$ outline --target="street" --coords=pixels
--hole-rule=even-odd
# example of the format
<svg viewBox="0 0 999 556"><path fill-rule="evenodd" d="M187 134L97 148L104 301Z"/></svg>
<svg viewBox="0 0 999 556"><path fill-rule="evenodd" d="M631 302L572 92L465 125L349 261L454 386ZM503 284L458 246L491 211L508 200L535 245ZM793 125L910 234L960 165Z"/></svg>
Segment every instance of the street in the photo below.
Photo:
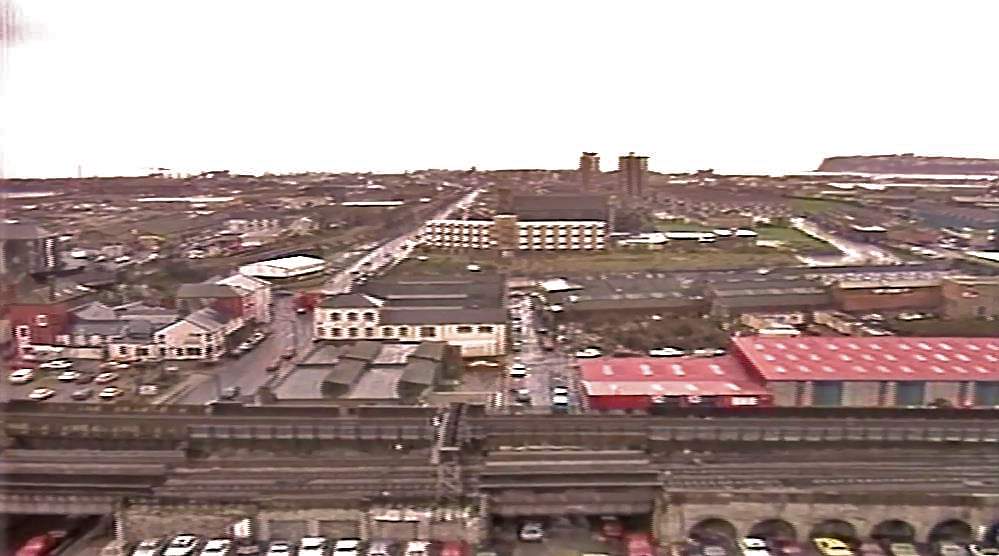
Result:
<svg viewBox="0 0 999 556"><path fill-rule="evenodd" d="M280 356L291 343L293 337L297 336L296 358L300 357L311 347L311 315L307 314L300 315L295 312L292 296L279 296L274 298L271 334L255 348L238 358L225 357L212 369L206 370L205 374L211 375L175 403L182 404L202 404L216 399L220 391L233 386L238 386L243 394L252 394L275 373L266 371L266 367ZM293 363L289 361L282 360L282 367Z"/></svg>
<svg viewBox="0 0 999 556"><path fill-rule="evenodd" d="M828 243L842 252L842 256L808 256L800 255L796 257L808 266L857 266L867 264L875 264L879 265L894 264L901 262L896 256L874 245L851 241L838 236L829 231L823 230L813 223L801 218L792 219L792 226L806 234Z"/></svg>
<svg viewBox="0 0 999 556"><path fill-rule="evenodd" d="M575 413L580 406L578 392L570 375L569 358L558 346L553 350L547 351L542 348L539 327L532 304L532 298L526 296L511 303L511 309L520 320L511 325L511 331L519 325L521 333L511 332L514 339L522 341L520 353L514 353L513 360L522 362L530 369L527 377L523 379L512 379L506 374L505 398L508 405L517 405L514 399L514 390L527 389L530 394L532 407L542 410L551 410L552 386L564 386L569 389L570 411ZM554 334L554 330L547 333Z"/></svg>

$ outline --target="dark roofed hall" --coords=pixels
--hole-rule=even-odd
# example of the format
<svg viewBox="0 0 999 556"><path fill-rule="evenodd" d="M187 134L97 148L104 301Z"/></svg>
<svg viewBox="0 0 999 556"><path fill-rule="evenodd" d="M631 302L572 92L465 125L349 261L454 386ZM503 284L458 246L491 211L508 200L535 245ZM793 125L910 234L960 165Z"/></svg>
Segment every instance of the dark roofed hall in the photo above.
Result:
<svg viewBox="0 0 999 556"><path fill-rule="evenodd" d="M341 360L345 358L360 360L366 362L370 362L376 359L382 348L382 344L374 341L359 341L346 348L341 354Z"/></svg>
<svg viewBox="0 0 999 556"><path fill-rule="evenodd" d="M523 221L579 220L594 221L609 221L609 211L608 198L603 195L565 194L550 194L548 195L514 195L511 202L513 214Z"/></svg>
<svg viewBox="0 0 999 556"><path fill-rule="evenodd" d="M35 240L54 236L36 223L26 222L6 222L0 221L0 240Z"/></svg>
<svg viewBox="0 0 999 556"><path fill-rule="evenodd" d="M323 381L325 383L348 387L354 384L368 366L368 362L363 360L355 359L341 359L332 369Z"/></svg>
<svg viewBox="0 0 999 556"><path fill-rule="evenodd" d="M410 354L410 358L415 358L426 359L434 361L442 361L445 359L447 351L447 342L435 342L425 341L420 343L416 350Z"/></svg>
<svg viewBox="0 0 999 556"><path fill-rule="evenodd" d="M477 324L481 323L498 324L506 323L506 312L502 309L477 309L441 308L439 309L398 309L382 310L381 315L381 324L396 325L418 325L430 323L443 324Z"/></svg>
<svg viewBox="0 0 999 556"><path fill-rule="evenodd" d="M348 294L338 294L327 297L320 303L320 307L327 308L373 308L379 306L377 302L369 296L357 293L350 293Z"/></svg>
<svg viewBox="0 0 999 556"><path fill-rule="evenodd" d="M400 380L406 383L429 386L433 384L439 367L438 363L429 360L411 359L405 366Z"/></svg>
<svg viewBox="0 0 999 556"><path fill-rule="evenodd" d="M326 365L333 365L338 361L341 348L330 344L317 344L299 363L299 365L309 366Z"/></svg>

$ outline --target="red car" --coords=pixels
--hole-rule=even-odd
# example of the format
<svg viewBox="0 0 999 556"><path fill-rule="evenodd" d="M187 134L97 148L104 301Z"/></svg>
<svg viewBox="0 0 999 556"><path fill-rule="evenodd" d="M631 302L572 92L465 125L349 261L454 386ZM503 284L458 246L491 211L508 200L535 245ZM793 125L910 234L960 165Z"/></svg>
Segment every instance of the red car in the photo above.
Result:
<svg viewBox="0 0 999 556"><path fill-rule="evenodd" d="M15 556L47 556L58 545L58 540L54 535L48 534L43 534L30 539L17 551Z"/></svg>
<svg viewBox="0 0 999 556"><path fill-rule="evenodd" d="M641 533L628 533L625 538L627 552L627 556L654 556L654 552L649 535Z"/></svg>
<svg viewBox="0 0 999 556"><path fill-rule="evenodd" d="M459 541L446 541L441 548L440 556L468 556L469 553L468 546L465 542Z"/></svg>

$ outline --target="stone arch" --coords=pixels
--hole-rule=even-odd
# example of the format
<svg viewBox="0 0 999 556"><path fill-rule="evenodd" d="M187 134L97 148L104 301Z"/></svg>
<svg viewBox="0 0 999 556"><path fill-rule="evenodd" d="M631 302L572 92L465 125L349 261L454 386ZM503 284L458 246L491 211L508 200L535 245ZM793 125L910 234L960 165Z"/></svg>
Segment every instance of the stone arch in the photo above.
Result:
<svg viewBox="0 0 999 556"><path fill-rule="evenodd" d="M782 519L773 518L758 522L752 526L747 534L750 537L756 537L768 539L797 540L798 534L794 525L787 521Z"/></svg>
<svg viewBox="0 0 999 556"><path fill-rule="evenodd" d="M847 521L839 519L828 519L816 523L811 529L809 533L809 538L828 537L837 538L843 540L851 540L859 537L857 529L854 525Z"/></svg>
<svg viewBox="0 0 999 556"><path fill-rule="evenodd" d="M910 542L914 540L916 534L914 526L904 520L896 519L889 519L878 523L871 529L870 536L873 540L879 540L899 542Z"/></svg>
<svg viewBox="0 0 999 556"><path fill-rule="evenodd" d="M699 521L689 529L688 537L700 540L722 539L730 541L734 541L738 536L738 530L734 524L726 519L714 517L709 517Z"/></svg>
<svg viewBox="0 0 999 556"><path fill-rule="evenodd" d="M972 543L974 540L974 531L971 525L965 521L958 519L950 519L939 522L931 528L927 536L928 542L949 541L955 541L963 543Z"/></svg>

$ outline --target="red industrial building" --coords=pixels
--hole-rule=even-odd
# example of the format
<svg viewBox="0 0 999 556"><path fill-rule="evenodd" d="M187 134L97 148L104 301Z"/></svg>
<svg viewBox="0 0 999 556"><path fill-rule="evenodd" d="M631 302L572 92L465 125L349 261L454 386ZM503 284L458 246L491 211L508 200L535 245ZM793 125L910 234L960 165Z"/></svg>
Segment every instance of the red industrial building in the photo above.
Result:
<svg viewBox="0 0 999 556"><path fill-rule="evenodd" d="M674 407L697 406L707 407L762 406L771 405L771 397L761 382L748 376L745 367L732 356L711 358L682 357L674 358L599 358L580 362L583 388L591 409L600 411L613 410L647 410L655 403Z"/></svg>
<svg viewBox="0 0 999 556"><path fill-rule="evenodd" d="M758 376L772 395L776 406L917 407L931 405L962 407L999 407L999 338L847 337L810 337L790 338L737 337L733 339L731 354L745 366L748 377Z"/></svg>

